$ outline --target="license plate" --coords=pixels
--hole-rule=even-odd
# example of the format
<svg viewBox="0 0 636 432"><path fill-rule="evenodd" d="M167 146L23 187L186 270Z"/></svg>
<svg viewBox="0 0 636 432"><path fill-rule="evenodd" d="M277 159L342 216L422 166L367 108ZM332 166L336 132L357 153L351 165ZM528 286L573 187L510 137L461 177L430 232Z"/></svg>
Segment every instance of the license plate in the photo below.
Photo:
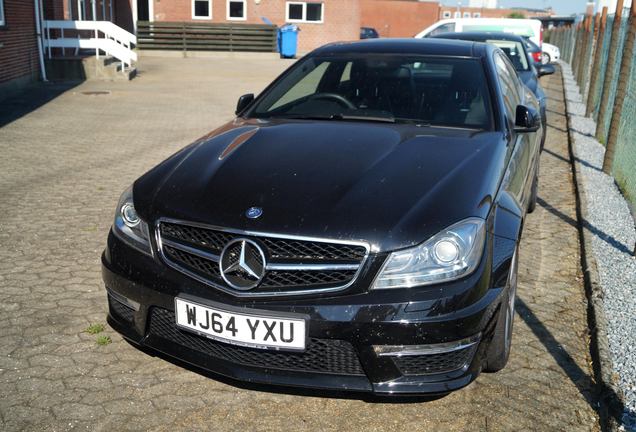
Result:
<svg viewBox="0 0 636 432"><path fill-rule="evenodd" d="M175 307L176 323L179 327L219 341L237 345L258 348L272 348L292 350L305 350L306 324L305 319L295 318L286 318L266 315L238 313L204 305L180 298L175 298Z"/></svg>

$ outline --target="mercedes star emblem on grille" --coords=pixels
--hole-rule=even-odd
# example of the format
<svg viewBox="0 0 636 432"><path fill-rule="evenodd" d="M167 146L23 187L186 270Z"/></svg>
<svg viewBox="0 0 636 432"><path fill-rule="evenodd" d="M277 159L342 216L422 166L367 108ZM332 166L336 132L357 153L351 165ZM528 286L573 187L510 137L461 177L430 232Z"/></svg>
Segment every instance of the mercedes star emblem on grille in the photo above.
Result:
<svg viewBox="0 0 636 432"><path fill-rule="evenodd" d="M221 254L219 264L221 276L226 283L233 288L242 291L246 291L255 288L260 282L264 276L266 263L264 253L260 246L255 242L251 240L242 238L237 238L226 244Z"/></svg>

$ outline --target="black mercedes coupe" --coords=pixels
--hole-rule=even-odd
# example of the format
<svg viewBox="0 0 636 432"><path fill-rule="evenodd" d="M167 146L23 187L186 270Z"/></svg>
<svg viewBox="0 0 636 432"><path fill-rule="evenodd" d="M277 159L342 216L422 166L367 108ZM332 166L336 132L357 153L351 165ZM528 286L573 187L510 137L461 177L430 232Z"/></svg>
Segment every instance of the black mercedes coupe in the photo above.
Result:
<svg viewBox="0 0 636 432"><path fill-rule="evenodd" d="M519 243L526 214L535 207L542 126L536 96L523 85L506 55L494 45L456 40L414 39L376 40L325 45L298 61L255 98L252 94L240 97L234 120L189 145L139 178L120 198L102 261L109 306L108 322L130 342L218 374L243 381L320 389L347 390L385 394L444 394L470 384L482 370L492 372L505 367L511 347Z"/></svg>

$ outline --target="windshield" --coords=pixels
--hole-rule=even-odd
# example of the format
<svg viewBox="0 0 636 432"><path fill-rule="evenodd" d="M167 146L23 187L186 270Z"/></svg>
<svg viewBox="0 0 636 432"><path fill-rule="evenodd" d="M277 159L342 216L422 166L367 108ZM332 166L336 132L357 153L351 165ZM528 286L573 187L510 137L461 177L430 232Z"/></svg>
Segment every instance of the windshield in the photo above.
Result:
<svg viewBox="0 0 636 432"><path fill-rule="evenodd" d="M249 112L247 116L259 118L308 118L312 119L412 123L423 125L473 128L491 130L492 120L487 84L481 63L475 59L411 56L405 55L369 55L361 56L343 55L335 57L310 57L303 60L271 87Z"/></svg>
<svg viewBox="0 0 636 432"><path fill-rule="evenodd" d="M506 40L486 40L487 43L493 44L500 48L506 55L510 60L513 65L517 71L526 71L530 70L528 62L528 59L521 42Z"/></svg>
<svg viewBox="0 0 636 432"><path fill-rule="evenodd" d="M529 52L540 52L541 50L537 45L528 38L524 38L524 41Z"/></svg>

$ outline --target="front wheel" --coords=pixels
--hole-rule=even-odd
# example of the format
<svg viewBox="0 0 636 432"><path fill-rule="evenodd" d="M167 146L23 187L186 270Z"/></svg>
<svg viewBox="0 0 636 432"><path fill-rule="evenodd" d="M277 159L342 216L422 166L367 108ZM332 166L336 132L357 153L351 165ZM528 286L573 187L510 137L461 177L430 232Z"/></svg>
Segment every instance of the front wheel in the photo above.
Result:
<svg viewBox="0 0 636 432"><path fill-rule="evenodd" d="M514 318L517 281L518 246L513 254L508 281L508 288L506 296L502 302L498 314L497 321L492 339L486 353L486 359L484 369L485 372L496 372L501 370L506 366L510 353Z"/></svg>
<svg viewBox="0 0 636 432"><path fill-rule="evenodd" d="M542 52L541 57L541 63L544 65L548 64L551 62L551 58L549 54L544 52Z"/></svg>

